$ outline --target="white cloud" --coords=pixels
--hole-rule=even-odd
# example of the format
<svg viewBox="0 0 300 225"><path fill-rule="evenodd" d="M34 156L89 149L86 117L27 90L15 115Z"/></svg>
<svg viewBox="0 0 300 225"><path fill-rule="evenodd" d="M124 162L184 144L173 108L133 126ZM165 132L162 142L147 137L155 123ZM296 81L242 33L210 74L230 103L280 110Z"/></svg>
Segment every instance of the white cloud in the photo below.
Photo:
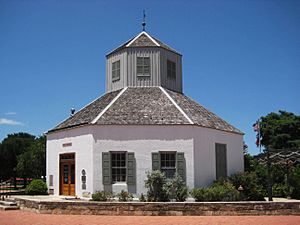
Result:
<svg viewBox="0 0 300 225"><path fill-rule="evenodd" d="M16 115L18 113L14 112L9 112L5 113L5 115Z"/></svg>
<svg viewBox="0 0 300 225"><path fill-rule="evenodd" d="M2 118L0 118L0 125L17 125L22 126L25 125L21 122L16 121L8 119Z"/></svg>

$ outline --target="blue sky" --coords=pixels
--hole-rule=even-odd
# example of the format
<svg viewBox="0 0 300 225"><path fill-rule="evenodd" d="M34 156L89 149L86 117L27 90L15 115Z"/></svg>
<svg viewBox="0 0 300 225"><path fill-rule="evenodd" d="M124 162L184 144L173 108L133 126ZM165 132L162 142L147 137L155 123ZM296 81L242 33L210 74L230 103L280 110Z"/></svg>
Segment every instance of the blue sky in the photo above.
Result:
<svg viewBox="0 0 300 225"><path fill-rule="evenodd" d="M259 117L280 109L300 114L300 1L229 1L106 1L54 0L50 1L18 0L0 0L0 142L10 133L22 131L39 135L53 127L68 116L70 107L80 108L105 92L105 54L137 34L141 31L142 10L146 9L147 30L150 34L164 42L183 54L184 93L244 132L250 153L255 154L259 152L255 145L255 135L252 130L252 124Z"/></svg>

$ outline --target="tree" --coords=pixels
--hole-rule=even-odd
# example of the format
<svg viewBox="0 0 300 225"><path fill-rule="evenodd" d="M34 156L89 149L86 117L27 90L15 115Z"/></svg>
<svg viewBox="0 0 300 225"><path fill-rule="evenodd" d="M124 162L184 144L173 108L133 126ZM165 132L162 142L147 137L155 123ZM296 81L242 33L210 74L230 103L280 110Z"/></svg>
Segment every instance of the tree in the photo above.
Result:
<svg viewBox="0 0 300 225"><path fill-rule="evenodd" d="M293 188L293 192L292 190L291 197L293 198L300 199L300 164L299 164L295 167L294 167L291 173L291 185Z"/></svg>
<svg viewBox="0 0 300 225"><path fill-rule="evenodd" d="M261 140L262 145L271 149L300 148L300 117L290 112L283 111L279 111L279 113L275 113L273 112L264 117L262 117L261 128L262 142Z"/></svg>
<svg viewBox="0 0 300 225"><path fill-rule="evenodd" d="M279 111L279 113L270 113L266 116L261 118L260 129L260 133L262 138L261 143L265 148L263 156L266 157L268 177L268 192L269 200L272 200L272 182L281 182L279 181L285 180L285 186L289 188L289 167L288 158L285 158L288 150L294 151L295 149L300 148L300 117L290 112L283 111ZM279 154L284 153L284 161L285 168L281 168L277 166L271 165L271 152ZM273 174L273 181L272 180L272 172ZM285 175L283 171L285 171ZM286 179L283 178L286 177Z"/></svg>
<svg viewBox="0 0 300 225"><path fill-rule="evenodd" d="M1 142L0 147L0 153L1 151L0 158L0 179L3 180L8 179L12 177L16 180L17 174L16 165L17 167L18 160L18 156L24 152L25 152L26 148L30 146L34 141L36 137L27 133L19 132L21 133L10 134Z"/></svg>
<svg viewBox="0 0 300 225"><path fill-rule="evenodd" d="M34 178L41 178L41 176L45 176L46 170L46 140L45 136L42 136L37 138L26 148L25 152L24 152L18 156L18 158L17 171L19 176L23 177L25 181L27 177ZM26 181L25 184L26 186Z"/></svg>

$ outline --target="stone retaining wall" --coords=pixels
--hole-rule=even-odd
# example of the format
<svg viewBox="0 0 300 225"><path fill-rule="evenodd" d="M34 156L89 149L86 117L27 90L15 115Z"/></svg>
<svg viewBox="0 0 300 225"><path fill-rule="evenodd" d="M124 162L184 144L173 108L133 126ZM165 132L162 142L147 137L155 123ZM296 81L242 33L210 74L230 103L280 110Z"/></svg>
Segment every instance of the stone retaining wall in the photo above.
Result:
<svg viewBox="0 0 300 225"><path fill-rule="evenodd" d="M172 202L162 203L125 202L99 202L77 201L43 201L20 199L16 199L16 202L20 205L20 209L33 211L38 213L55 214L66 214L89 215L127 215L136 216L140 215L155 216L189 216L224 215L300 215L300 202L222 202L188 202L176 203Z"/></svg>

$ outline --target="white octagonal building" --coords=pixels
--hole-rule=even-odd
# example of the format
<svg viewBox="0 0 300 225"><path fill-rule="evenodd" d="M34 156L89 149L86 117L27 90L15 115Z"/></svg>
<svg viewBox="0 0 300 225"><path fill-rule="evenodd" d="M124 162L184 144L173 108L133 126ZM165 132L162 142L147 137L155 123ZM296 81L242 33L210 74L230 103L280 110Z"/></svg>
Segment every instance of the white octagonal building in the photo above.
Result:
<svg viewBox="0 0 300 225"><path fill-rule="evenodd" d="M47 182L50 194L72 196L89 196L97 191L105 190L117 193L123 189L137 195L147 192L144 186L147 171L162 170L170 179L176 172L183 178L189 188L209 186L216 178L228 176L239 171L243 171L243 133L239 130L182 93L182 55L144 31L139 34L107 55L106 68L106 93L83 108L52 129L47 132Z"/></svg>

